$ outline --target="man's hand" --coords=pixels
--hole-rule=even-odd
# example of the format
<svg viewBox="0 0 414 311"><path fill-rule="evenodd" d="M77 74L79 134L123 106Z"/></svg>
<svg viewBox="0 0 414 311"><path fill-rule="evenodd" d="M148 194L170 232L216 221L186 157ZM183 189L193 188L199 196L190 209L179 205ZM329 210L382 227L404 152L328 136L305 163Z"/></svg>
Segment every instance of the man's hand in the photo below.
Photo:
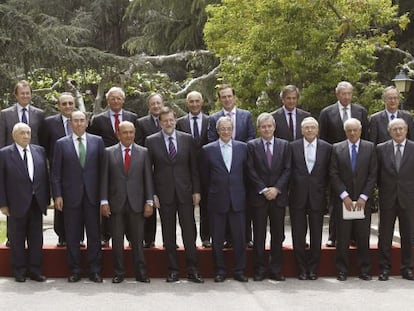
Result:
<svg viewBox="0 0 414 311"><path fill-rule="evenodd" d="M267 191L263 192L264 195L266 199L270 201L270 200L274 200L276 199L278 194L279 194L279 190L277 188L273 187L268 187Z"/></svg>
<svg viewBox="0 0 414 311"><path fill-rule="evenodd" d="M199 206L200 201L201 197L200 198L200 193L194 193L192 196L193 201L193 205L194 207Z"/></svg>
<svg viewBox="0 0 414 311"><path fill-rule="evenodd" d="M159 199L157 195L154 195L153 197L154 207L156 208L160 208L160 204Z"/></svg>
<svg viewBox="0 0 414 311"><path fill-rule="evenodd" d="M146 218L150 217L153 213L153 208L154 210L153 206L147 203L145 203L144 206L144 210L143 214L145 218Z"/></svg>
<svg viewBox="0 0 414 311"><path fill-rule="evenodd" d="M63 209L63 198L61 197L58 197L54 198L54 205L55 209L56 209L60 211L64 210Z"/></svg>
<svg viewBox="0 0 414 311"><path fill-rule="evenodd" d="M353 210L354 208L353 202L352 201L350 197L348 196L344 198L343 201L344 204L346 209L349 211Z"/></svg>
<svg viewBox="0 0 414 311"><path fill-rule="evenodd" d="M366 201L364 199L360 198L359 198L356 203L356 208L358 211L363 210L365 209Z"/></svg>
<svg viewBox="0 0 414 311"><path fill-rule="evenodd" d="M2 214L6 216L10 216L9 210L7 206L2 206L4 207L0 207L0 210Z"/></svg>
<svg viewBox="0 0 414 311"><path fill-rule="evenodd" d="M101 215L105 217L109 217L111 214L111 212L109 204L102 204L100 208L101 210Z"/></svg>

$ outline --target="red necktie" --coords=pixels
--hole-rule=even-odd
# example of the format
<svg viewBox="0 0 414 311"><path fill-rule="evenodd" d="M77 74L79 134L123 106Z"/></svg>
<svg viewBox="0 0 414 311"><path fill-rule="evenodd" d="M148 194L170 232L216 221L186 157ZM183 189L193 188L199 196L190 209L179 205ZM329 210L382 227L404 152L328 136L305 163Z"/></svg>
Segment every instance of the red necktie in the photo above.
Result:
<svg viewBox="0 0 414 311"><path fill-rule="evenodd" d="M117 113L114 115L115 119L115 123L114 121L115 129L115 133L118 133L119 129L120 120L119 119L119 114Z"/></svg>
<svg viewBox="0 0 414 311"><path fill-rule="evenodd" d="M130 156L131 158L129 151L130 153L130 148L125 148L124 165L125 173L128 173L130 165Z"/></svg>

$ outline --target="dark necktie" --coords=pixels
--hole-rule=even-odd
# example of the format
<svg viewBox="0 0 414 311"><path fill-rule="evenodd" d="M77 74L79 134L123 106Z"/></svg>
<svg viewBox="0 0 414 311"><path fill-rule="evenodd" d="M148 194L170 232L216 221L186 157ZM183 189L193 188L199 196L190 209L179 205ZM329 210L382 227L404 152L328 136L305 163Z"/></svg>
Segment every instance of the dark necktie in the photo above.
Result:
<svg viewBox="0 0 414 311"><path fill-rule="evenodd" d="M343 120L342 118L343 122L344 123L347 119L348 121L348 115L347 108L343 108Z"/></svg>
<svg viewBox="0 0 414 311"><path fill-rule="evenodd" d="M295 139L294 134L294 128L292 114L291 112L287 113L289 114L289 127L292 139L294 140Z"/></svg>
<svg viewBox="0 0 414 311"><path fill-rule="evenodd" d="M21 122L24 123L28 124L28 122L26 114L27 108L24 108L23 107L22 112Z"/></svg>
<svg viewBox="0 0 414 311"><path fill-rule="evenodd" d="M82 167L86 166L85 165L86 157L86 150L85 146L82 141L82 138L80 137L77 138L78 142L79 160Z"/></svg>
<svg viewBox="0 0 414 311"><path fill-rule="evenodd" d="M130 152L130 148L125 148L124 165L125 173L128 173L130 166L130 157L131 159Z"/></svg>
<svg viewBox="0 0 414 311"><path fill-rule="evenodd" d="M27 172L28 170L28 162L27 153L27 149L25 148L24 147L23 152L24 152L23 157L24 164L26 168Z"/></svg>
<svg viewBox="0 0 414 311"><path fill-rule="evenodd" d="M352 171L354 172L356 168L357 158L357 153L356 144L354 144L352 145L351 156L351 161Z"/></svg>
<svg viewBox="0 0 414 311"><path fill-rule="evenodd" d="M153 118L154 123L156 128L159 129L159 123L158 118Z"/></svg>
<svg viewBox="0 0 414 311"><path fill-rule="evenodd" d="M198 124L197 121L198 117L192 117L193 121L193 137L196 139L198 139L200 135L199 134Z"/></svg>
<svg viewBox="0 0 414 311"><path fill-rule="evenodd" d="M115 133L118 133L119 129L120 119L119 120L119 115L117 112L115 115L114 113L115 122L114 120Z"/></svg>
<svg viewBox="0 0 414 311"><path fill-rule="evenodd" d="M395 163L397 172L399 171L401 163L402 156L401 149L401 144L397 144L397 149L395 155Z"/></svg>
<svg viewBox="0 0 414 311"><path fill-rule="evenodd" d="M391 114L390 118L392 119L390 120L394 120L395 116L394 114Z"/></svg>
<svg viewBox="0 0 414 311"><path fill-rule="evenodd" d="M170 136L168 139L169 139L169 156L171 160L175 159L177 152L175 146L173 142L173 137Z"/></svg>
<svg viewBox="0 0 414 311"><path fill-rule="evenodd" d="M270 142L266 142L266 155L268 167L270 168L272 163L272 153L270 149L271 142L270 144Z"/></svg>

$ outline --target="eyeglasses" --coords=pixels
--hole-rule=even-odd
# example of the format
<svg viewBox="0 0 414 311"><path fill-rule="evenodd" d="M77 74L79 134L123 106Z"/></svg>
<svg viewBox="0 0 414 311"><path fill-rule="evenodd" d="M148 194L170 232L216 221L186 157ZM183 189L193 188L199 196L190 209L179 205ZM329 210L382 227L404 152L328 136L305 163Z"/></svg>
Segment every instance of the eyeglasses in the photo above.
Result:
<svg viewBox="0 0 414 311"><path fill-rule="evenodd" d="M75 104L72 102L61 102L60 105L63 106L72 106Z"/></svg>

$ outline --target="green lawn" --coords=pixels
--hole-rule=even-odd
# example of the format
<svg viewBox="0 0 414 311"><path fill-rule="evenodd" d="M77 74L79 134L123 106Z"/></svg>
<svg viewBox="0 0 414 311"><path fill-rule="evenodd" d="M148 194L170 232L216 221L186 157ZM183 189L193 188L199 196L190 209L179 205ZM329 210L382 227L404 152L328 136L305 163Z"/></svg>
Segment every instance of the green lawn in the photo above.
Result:
<svg viewBox="0 0 414 311"><path fill-rule="evenodd" d="M6 222L4 221L0 221L0 243L4 243L6 236Z"/></svg>

